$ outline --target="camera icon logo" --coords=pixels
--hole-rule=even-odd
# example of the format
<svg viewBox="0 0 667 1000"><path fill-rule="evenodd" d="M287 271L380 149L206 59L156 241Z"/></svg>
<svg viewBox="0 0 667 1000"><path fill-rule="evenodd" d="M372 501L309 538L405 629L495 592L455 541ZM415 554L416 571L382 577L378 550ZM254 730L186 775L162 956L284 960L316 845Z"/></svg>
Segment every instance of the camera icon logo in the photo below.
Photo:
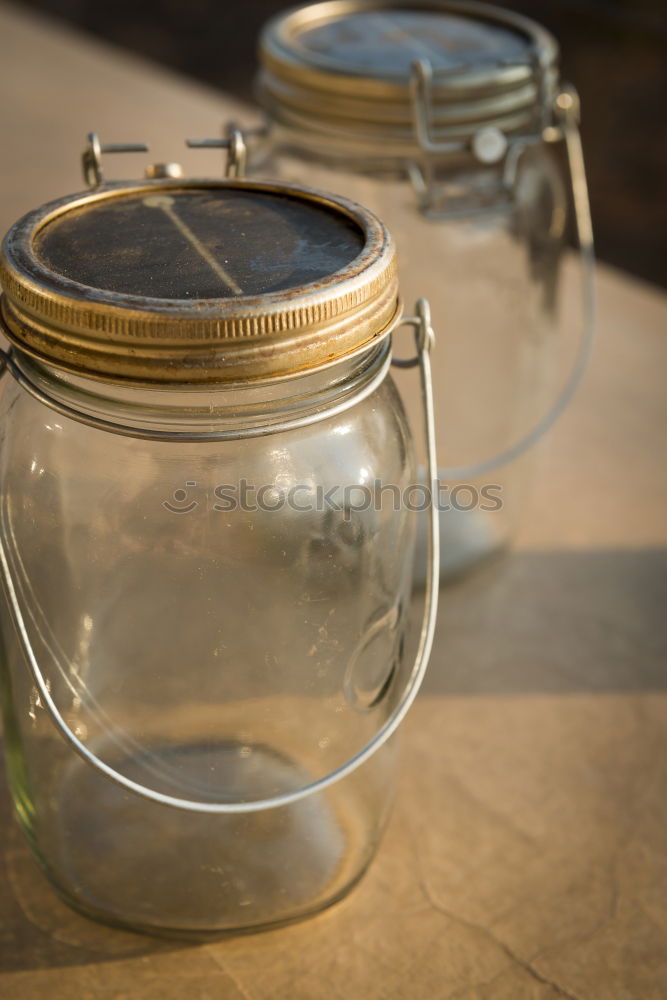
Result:
<svg viewBox="0 0 667 1000"><path fill-rule="evenodd" d="M199 505L198 501L193 499L188 502L188 490L183 488L177 488L172 495L172 501L166 500L162 501L163 507L173 513L182 514L191 512ZM185 487L190 488L198 486L195 481L186 481Z"/></svg>

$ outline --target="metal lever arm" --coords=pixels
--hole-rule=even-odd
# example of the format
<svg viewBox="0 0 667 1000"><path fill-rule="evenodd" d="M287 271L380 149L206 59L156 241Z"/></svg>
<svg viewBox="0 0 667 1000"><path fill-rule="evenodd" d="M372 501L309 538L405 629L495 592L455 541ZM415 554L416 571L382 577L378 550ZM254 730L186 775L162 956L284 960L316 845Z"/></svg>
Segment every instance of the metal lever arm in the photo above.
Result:
<svg viewBox="0 0 667 1000"><path fill-rule="evenodd" d="M228 137L219 139L187 139L186 144L189 148L204 149L216 148L226 150L227 154L224 169L225 176L231 178L241 178L245 176L247 157L247 149L243 132L239 128L229 128Z"/></svg>
<svg viewBox="0 0 667 1000"><path fill-rule="evenodd" d="M235 123L229 123L225 129L225 137L218 139L187 139L186 144L189 148L202 149L222 149L227 151L224 167L225 176L231 178L242 178L246 175L247 157L247 138L266 134L266 128L257 128L243 129Z"/></svg>
<svg viewBox="0 0 667 1000"><path fill-rule="evenodd" d="M110 143L102 144L97 133L90 133L87 137L87 144L82 154L82 168L85 183L92 188L99 187L104 181L101 160L102 154L115 153L149 152L149 147L143 143Z"/></svg>

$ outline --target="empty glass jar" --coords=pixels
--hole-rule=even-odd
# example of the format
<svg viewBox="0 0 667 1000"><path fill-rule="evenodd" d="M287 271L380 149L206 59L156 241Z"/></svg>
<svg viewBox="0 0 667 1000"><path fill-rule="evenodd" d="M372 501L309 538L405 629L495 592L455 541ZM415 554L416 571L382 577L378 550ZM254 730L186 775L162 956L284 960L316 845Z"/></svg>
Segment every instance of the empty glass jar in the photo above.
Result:
<svg viewBox="0 0 667 1000"><path fill-rule="evenodd" d="M343 200L274 183L162 180L107 185L42 207L19 222L6 237L0 262L3 330L11 341L0 400L0 560L5 598L2 608L2 682L9 779L20 823L47 876L69 904L103 921L164 934L199 936L293 920L333 902L360 877L378 845L392 800L396 729L420 685L432 638L436 597L432 579L416 658L404 654L416 513L392 499L415 483L415 448L400 398L387 371L399 312L394 244L377 218ZM428 405L428 323L422 306L418 358Z"/></svg>
<svg viewBox="0 0 667 1000"><path fill-rule="evenodd" d="M534 22L494 6L453 0L334 0L287 11L268 23L261 37L258 95L270 121L266 140L250 139L250 170L341 192L378 213L394 234L400 250L401 288L407 300L426 293L441 331L435 369L437 402L447 434L440 458L442 575L459 573L508 543L522 509L534 445L565 407L584 370L592 332L592 243L577 119L577 96L559 82L557 44L550 34ZM584 291L584 334L575 348L558 324L561 303L560 270L568 233L569 188L573 186L579 236L589 273Z"/></svg>

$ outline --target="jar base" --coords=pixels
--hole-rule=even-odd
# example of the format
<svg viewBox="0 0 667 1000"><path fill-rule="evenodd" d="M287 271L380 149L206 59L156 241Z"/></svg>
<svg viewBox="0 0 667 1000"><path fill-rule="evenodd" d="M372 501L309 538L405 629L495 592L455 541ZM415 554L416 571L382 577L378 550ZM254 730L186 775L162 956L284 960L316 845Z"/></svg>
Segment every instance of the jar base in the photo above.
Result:
<svg viewBox="0 0 667 1000"><path fill-rule="evenodd" d="M120 931L162 940L196 944L255 934L277 929L309 919L341 902L357 885L364 877L373 860L373 854L369 857L363 867L343 886L330 896L296 913L271 920L220 928L216 927L199 927L195 929L172 927L157 924L129 921L103 910L98 909L75 896L62 886L42 858L33 850L41 872L59 899L76 914L101 925Z"/></svg>
<svg viewBox="0 0 667 1000"><path fill-rule="evenodd" d="M254 931L302 919L337 901L354 885L369 864L380 836L365 841L354 795L316 793L285 806L245 813L215 814L192 812L154 803L105 780L77 758L64 770L53 802L56 833L47 859L39 848L35 849L42 867L62 899L80 913L110 925L162 937L195 940ZM308 783L305 769L270 747L229 740L214 744L158 747L115 763L124 774L137 778L149 762L155 778L187 784L191 794L212 796L211 773L232 798L256 798ZM34 850L41 838L26 830Z"/></svg>

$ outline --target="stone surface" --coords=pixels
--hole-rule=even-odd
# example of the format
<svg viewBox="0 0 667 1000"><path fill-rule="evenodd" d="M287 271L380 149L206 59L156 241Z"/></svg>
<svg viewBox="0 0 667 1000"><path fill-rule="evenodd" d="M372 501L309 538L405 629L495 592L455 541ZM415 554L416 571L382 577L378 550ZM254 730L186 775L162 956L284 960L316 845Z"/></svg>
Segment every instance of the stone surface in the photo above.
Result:
<svg viewBox="0 0 667 1000"><path fill-rule="evenodd" d="M0 790L0 995L5 999L97 1000L338 1000L663 1000L667 995L667 688L665 614L667 531L664 454L667 299L607 269L600 269L600 340L585 384L542 455L541 476L514 552L444 591L435 649L426 688L404 726L401 776L395 812L377 859L361 883L345 900L313 919L284 929L196 946L162 942L106 928L71 912L48 888L13 822L6 787ZM156 159L178 158L173 136L213 132L232 107L224 98L118 53L43 26L9 7L0 7L1 78L14 97L0 110L4 134L13 136L3 152L0 222L3 228L29 207L78 186L77 157L86 128L96 128L108 140L154 138ZM216 154L188 153L186 167L205 174Z"/></svg>

